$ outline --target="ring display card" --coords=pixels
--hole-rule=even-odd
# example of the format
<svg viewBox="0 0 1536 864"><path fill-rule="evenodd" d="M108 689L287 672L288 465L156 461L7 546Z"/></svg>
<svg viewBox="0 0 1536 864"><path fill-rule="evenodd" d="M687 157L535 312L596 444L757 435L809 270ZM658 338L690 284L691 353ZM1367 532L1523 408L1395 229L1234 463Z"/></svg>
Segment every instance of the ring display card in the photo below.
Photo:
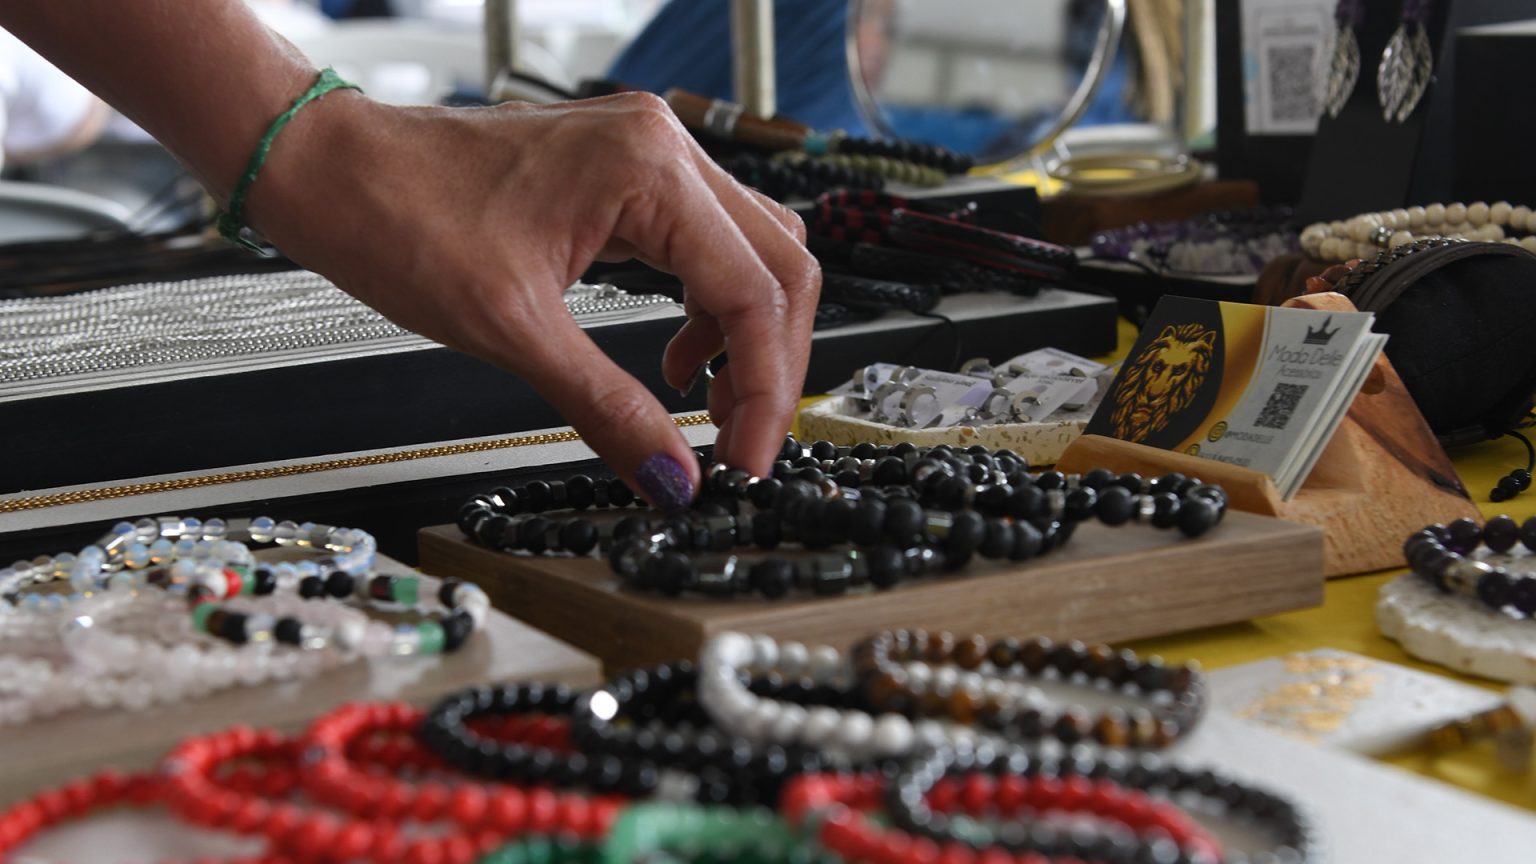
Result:
<svg viewBox="0 0 1536 864"><path fill-rule="evenodd" d="M1387 337L1370 331L1373 315L1164 297L1154 309L1085 432L1233 464L1269 475L1283 498L1290 499L1300 487L1355 399Z"/></svg>
<svg viewBox="0 0 1536 864"><path fill-rule="evenodd" d="M1504 700L1498 693L1392 663L1333 649L1323 649L1302 653L1294 653L1210 672L1213 711L1308 742L1327 745L1368 755L1378 755L1412 745L1437 726L1496 706Z"/></svg>

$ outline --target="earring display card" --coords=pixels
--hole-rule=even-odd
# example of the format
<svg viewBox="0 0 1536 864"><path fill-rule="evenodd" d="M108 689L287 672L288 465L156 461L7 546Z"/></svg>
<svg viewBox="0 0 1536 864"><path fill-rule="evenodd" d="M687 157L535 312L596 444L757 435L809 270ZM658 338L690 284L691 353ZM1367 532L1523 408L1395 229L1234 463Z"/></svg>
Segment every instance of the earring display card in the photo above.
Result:
<svg viewBox="0 0 1536 864"><path fill-rule="evenodd" d="M1504 700L1497 693L1396 664L1333 649L1320 649L1219 669L1210 673L1212 709L1306 742L1342 748L1367 755L1379 755L1413 744L1430 730L1442 724L1496 706Z"/></svg>

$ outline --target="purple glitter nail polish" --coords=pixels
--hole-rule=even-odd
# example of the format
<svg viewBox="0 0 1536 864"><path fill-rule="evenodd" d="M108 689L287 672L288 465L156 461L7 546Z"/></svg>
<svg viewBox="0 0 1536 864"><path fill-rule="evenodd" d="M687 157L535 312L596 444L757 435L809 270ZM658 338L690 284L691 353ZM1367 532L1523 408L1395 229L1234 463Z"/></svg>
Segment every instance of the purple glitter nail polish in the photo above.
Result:
<svg viewBox="0 0 1536 864"><path fill-rule="evenodd" d="M644 496L656 507L670 514L685 510L691 503L694 496L694 485L685 469L669 454L657 453L645 460L636 471L635 478Z"/></svg>

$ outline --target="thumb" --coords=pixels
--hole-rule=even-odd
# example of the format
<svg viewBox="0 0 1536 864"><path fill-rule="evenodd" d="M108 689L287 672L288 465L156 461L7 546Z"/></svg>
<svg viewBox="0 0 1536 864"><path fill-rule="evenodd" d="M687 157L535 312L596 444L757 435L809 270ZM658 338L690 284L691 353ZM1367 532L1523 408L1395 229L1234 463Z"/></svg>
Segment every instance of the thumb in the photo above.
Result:
<svg viewBox="0 0 1536 864"><path fill-rule="evenodd" d="M606 464L655 507L667 512L679 512L691 503L701 480L697 458L669 413L640 382L616 365L579 327L561 305L542 316L540 327L543 331L521 363L530 382L545 400L554 406Z"/></svg>

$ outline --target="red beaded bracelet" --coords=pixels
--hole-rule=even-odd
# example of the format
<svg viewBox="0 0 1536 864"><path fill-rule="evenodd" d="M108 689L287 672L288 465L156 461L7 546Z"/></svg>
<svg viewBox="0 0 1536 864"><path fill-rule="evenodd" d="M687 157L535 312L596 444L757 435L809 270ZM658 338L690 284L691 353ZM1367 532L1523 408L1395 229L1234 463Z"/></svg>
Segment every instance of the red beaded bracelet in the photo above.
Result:
<svg viewBox="0 0 1536 864"><path fill-rule="evenodd" d="M84 780L75 781L39 794L14 806L0 814L0 859L5 859L41 832L62 823L85 816L94 811L124 806L146 807L162 802L165 786L159 777L150 774L128 775L106 770ZM287 856L268 854L223 860L222 864L294 864ZM215 864L214 859L195 859L191 864Z"/></svg>
<svg viewBox="0 0 1536 864"><path fill-rule="evenodd" d="M524 833L568 835L581 839L596 839L605 835L625 801L617 798L591 798L539 788L523 790L509 785L428 781L413 783L358 769L348 756L360 743L383 733L414 733L421 724L423 711L402 703L345 705L314 723L301 741L307 766L303 776L304 789L317 800L356 815L382 819L412 818L423 821L449 820L467 829L516 836ZM443 771L442 763L411 739L397 739L382 746L397 765L411 764ZM524 727L534 737L568 747L568 731L548 723L532 723Z"/></svg>
<svg viewBox="0 0 1536 864"><path fill-rule="evenodd" d="M819 822L818 839L828 849L844 859L883 864L1039 864L1072 860L1030 852L1015 853L999 847L978 850L956 843L942 844L879 825L864 813L882 809L886 780L878 774L854 775L806 775L795 779L785 790L780 813L794 825ZM1006 776L997 781L974 774L959 782L939 782L930 793L930 806L937 810L1010 816L1025 812L1068 811L1120 822L1137 833L1164 831L1183 849L1220 860L1220 843L1177 807L1108 782L1073 778Z"/></svg>

